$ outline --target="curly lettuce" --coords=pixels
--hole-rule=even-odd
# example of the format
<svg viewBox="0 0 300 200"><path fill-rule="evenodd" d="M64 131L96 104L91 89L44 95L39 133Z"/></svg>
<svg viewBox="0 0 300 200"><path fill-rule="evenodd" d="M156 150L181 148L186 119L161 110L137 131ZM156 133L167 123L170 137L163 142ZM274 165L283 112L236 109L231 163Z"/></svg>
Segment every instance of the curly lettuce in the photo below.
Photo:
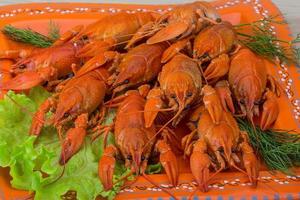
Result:
<svg viewBox="0 0 300 200"><path fill-rule="evenodd" d="M88 136L81 150L70 159L64 167L59 165L58 161L61 149L61 144L58 138L55 128L48 126L44 127L40 136L30 136L28 134L33 114L39 106L50 94L41 87L38 87L31 90L28 95L9 92L0 102L0 167L10 167L11 183L13 188L27 190L34 192L36 200L45 200L43 199L55 200L59 199L69 191L76 191L76 198L80 200L86 200L95 199L98 195L111 199L115 197L123 183L122 180L118 182L111 191L104 191L101 183L98 177L98 162L103 152L104 146L103 138L100 137L92 143ZM118 162L115 169L114 179L117 180L130 171ZM151 174L161 172L161 164L157 164L148 166L147 173ZM106 118L105 124L111 124L116 112L111 111ZM111 133L108 138L108 144L114 143L114 139Z"/></svg>
<svg viewBox="0 0 300 200"><path fill-rule="evenodd" d="M69 191L76 191L76 195L77 199L94 199L99 195L109 199L113 199L122 184L121 182L115 186L113 190L107 192L103 190L103 187L98 177L98 161L103 151L102 137L93 143L87 138L81 150L66 164L65 169L58 164L60 149L60 143L57 136L56 130L52 127L45 127L39 137L29 136L28 134L32 118L32 114L36 111L38 107L50 94L40 88L34 88L28 95L9 92L3 100L0 100L0 167L10 167L11 183L12 187L31 191L35 193L35 200L46 199L53 200L60 199L62 195ZM126 169L121 166L116 171L115 179L119 178L125 173ZM113 142L111 136L109 143Z"/></svg>

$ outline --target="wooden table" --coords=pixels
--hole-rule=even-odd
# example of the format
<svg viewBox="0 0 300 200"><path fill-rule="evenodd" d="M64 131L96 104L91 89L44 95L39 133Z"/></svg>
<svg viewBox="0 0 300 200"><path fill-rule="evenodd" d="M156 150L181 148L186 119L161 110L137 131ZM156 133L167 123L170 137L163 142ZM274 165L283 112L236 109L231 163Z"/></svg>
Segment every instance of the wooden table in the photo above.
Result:
<svg viewBox="0 0 300 200"><path fill-rule="evenodd" d="M160 4L167 4L174 3L191 2L195 0L70 0L57 0L53 1L49 0L1 0L0 5L15 4L19 3L36 2L79 2L108 3L134 3L153 4L155 3ZM282 13L286 15L285 16L291 27L294 34L295 35L296 33L300 33L300 13L299 15L300 7L300 1L298 0L273 0L277 6L281 9Z"/></svg>

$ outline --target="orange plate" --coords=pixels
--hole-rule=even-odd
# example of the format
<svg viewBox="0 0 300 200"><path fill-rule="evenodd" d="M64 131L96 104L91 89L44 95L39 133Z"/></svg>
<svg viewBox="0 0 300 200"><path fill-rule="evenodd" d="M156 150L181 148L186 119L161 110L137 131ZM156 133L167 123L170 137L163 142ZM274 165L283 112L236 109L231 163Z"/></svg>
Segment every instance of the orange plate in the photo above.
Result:
<svg viewBox="0 0 300 200"><path fill-rule="evenodd" d="M25 28L29 27L42 33L46 33L49 20L52 20L59 24L63 32L78 24L88 24L102 17L102 16L121 11L134 12L142 12L146 10L154 10L161 12L172 8L172 5L162 5L158 6L144 5L97 4L73 3L42 3L38 4L29 4L15 5L0 7L0 25L1 27L7 24ZM235 172L229 172L221 174L211 181L210 190L208 193L197 193L198 196L192 199L269 199L300 199L300 176L292 177L284 175L279 173L274 176L270 174L266 171L262 171L258 187L254 189L247 185L247 178L243 174ZM299 98L300 86L300 66L277 66L271 63L267 63L269 71L280 83L285 92L279 100L280 106L280 114L275 126L277 128L300 131L300 102ZM234 23L244 22L248 22L260 19L264 16L280 14L280 11L268 0L220 0L213 3L223 16ZM164 194L159 189L148 184L144 179L140 178L136 184L122 190L116 199L170 199ZM9 181L9 177L7 169L0 169L0 200L7 199L22 199L29 194L25 191L14 190L10 186ZM180 186L171 190L178 198L187 199L191 193L193 184L191 173L180 173ZM278 37L287 40L291 40L291 33L287 25L274 25L274 31ZM4 36L0 34L0 50L9 49L20 47L20 45L7 40ZM9 61L0 61L0 68L2 72L0 78L3 81L10 78L7 72L9 65ZM165 175L152 175L153 180L159 184L167 184L167 180Z"/></svg>

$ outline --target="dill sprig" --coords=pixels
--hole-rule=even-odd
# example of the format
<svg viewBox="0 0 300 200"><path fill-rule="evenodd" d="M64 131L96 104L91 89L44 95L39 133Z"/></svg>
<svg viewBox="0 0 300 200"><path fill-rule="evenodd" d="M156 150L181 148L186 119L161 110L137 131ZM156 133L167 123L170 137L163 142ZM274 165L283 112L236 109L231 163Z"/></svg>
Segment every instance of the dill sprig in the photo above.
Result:
<svg viewBox="0 0 300 200"><path fill-rule="evenodd" d="M259 55L264 57L272 61L279 59L282 62L288 62L286 63L292 62L297 63L298 57L300 50L292 46L300 41L300 37L299 33L294 40L290 41L283 40L276 37L272 32L272 25L277 24L286 24L286 21L282 20L276 20L280 15L276 15L249 23L241 24L235 26L237 33L240 37L239 36L239 41L242 45L246 46L255 52ZM245 29L247 29L247 33L246 33Z"/></svg>
<svg viewBox="0 0 300 200"><path fill-rule="evenodd" d="M238 119L238 124L239 122L240 129L247 132L250 140L250 142L253 147L254 148L270 170L278 170L285 173L290 174L294 174L291 170L292 167L300 166L300 135L289 131L277 130L271 130L263 131L258 127L254 128L250 123L242 119Z"/></svg>
<svg viewBox="0 0 300 200"><path fill-rule="evenodd" d="M46 36L32 30L28 29L20 29L10 25L6 25L2 30L3 33L11 39L15 41L24 43L43 48L51 46L53 42L51 39Z"/></svg>
<svg viewBox="0 0 300 200"><path fill-rule="evenodd" d="M48 37L53 41L57 41L55 40L59 39L60 35L60 29L58 24L51 20L50 19L48 30L49 28L48 33Z"/></svg>
<svg viewBox="0 0 300 200"><path fill-rule="evenodd" d="M24 43L32 45L37 47L44 48L51 46L55 40L59 39L59 26L55 23L51 21L50 20L48 31L49 31L48 36L46 36L30 29L23 29L17 28L11 25L6 25L2 30L3 33L11 39L15 41Z"/></svg>

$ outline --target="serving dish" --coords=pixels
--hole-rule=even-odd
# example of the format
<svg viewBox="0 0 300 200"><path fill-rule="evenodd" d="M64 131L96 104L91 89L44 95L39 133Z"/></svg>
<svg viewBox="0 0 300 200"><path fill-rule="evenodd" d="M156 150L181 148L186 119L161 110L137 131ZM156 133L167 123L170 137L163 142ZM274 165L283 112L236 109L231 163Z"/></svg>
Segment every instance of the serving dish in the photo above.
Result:
<svg viewBox="0 0 300 200"><path fill-rule="evenodd" d="M150 10L161 12L172 9L173 5L162 5L158 6L142 5L98 4L62 3L60 4L44 3L46 4L25 4L21 6L17 5L7 6L0 8L1 27L7 24L11 24L21 28L30 28L41 33L45 33L49 20L55 21L61 28L62 33L74 26L80 24L88 24L106 15L117 12L144 12ZM289 176L278 173L274 175L266 171L262 171L260 175L260 182L257 189L249 187L245 176L236 172L229 172L221 173L212 180L210 185L211 189L208 193L197 193L198 196L193 199L272 199L299 199L300 176ZM269 72L279 81L285 94L279 99L280 109L280 113L274 128L300 131L300 101L299 94L300 88L300 67L293 65L267 63ZM232 20L232 23L247 22L258 20L264 17L278 14L280 11L269 0L238 0L234 1L220 0L212 3L224 17ZM117 199L170 199L165 194L142 179L139 179L135 184L123 189L117 197ZM28 197L28 192L15 190L10 187L9 181L9 177L7 169L1 169L0 186L0 198L5 199L23 199ZM178 187L171 189L177 196L183 199L187 198L193 189L193 184L192 177L186 166L181 166L180 183ZM279 37L287 40L291 40L291 35L288 25L274 25L273 32ZM9 41L2 35L0 35L1 50L17 48L21 48L20 44ZM8 77L7 71L9 65L9 61L1 61L2 81ZM166 175L151 175L156 182L163 185L167 183Z"/></svg>

